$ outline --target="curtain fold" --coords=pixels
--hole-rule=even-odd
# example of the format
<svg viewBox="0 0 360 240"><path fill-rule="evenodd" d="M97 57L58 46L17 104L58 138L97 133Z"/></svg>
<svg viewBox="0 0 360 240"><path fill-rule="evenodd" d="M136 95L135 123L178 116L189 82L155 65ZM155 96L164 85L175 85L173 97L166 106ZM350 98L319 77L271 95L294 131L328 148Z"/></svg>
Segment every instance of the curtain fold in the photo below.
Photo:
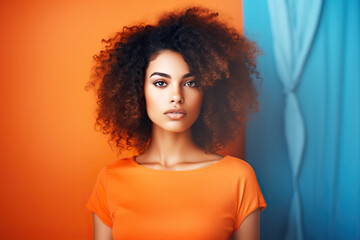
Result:
<svg viewBox="0 0 360 240"><path fill-rule="evenodd" d="M257 41L266 54L259 58L259 64L264 83L260 90L260 113L247 125L247 159L254 165L264 189L265 196L269 204L262 216L261 236L265 239L360 239L360 1L308 0L303 1L287 0L244 0L244 19L245 33L251 38ZM287 181L292 182L290 189Z"/></svg>
<svg viewBox="0 0 360 240"><path fill-rule="evenodd" d="M293 194L289 216L289 225L286 237L289 240L300 240L304 239L303 232L301 210L301 199L298 187L298 178L301 167L305 142L305 126L299 102L295 91L301 80L301 76L309 54L318 25L322 7L322 0L313 1L309 0L298 1L294 0L276 0L278 1L268 0L269 11L273 40L274 55L279 76L284 87L285 97L284 119L285 135L289 156L290 165L292 170Z"/></svg>

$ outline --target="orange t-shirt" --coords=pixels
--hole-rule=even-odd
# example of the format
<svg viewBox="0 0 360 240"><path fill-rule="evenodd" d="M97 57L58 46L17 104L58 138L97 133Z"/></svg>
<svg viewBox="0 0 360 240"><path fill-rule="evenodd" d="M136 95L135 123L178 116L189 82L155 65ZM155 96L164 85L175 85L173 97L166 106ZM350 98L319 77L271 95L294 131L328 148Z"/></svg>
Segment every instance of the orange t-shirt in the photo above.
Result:
<svg viewBox="0 0 360 240"><path fill-rule="evenodd" d="M245 217L258 208L264 209L266 204L258 184L255 173L250 165L241 159L227 155L219 161L209 166L188 170L161 170L145 167L136 162L134 157L117 160L103 168L99 174L92 194L87 204L88 208L92 211L107 225L112 229L113 239L140 240L146 239L167 240L217 240L228 239L239 227Z"/></svg>

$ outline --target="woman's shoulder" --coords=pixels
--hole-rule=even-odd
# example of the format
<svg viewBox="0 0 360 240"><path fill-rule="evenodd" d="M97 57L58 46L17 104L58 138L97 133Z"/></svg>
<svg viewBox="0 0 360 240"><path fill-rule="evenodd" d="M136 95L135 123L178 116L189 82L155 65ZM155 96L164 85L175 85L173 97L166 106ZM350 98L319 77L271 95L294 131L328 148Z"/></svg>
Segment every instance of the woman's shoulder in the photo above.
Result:
<svg viewBox="0 0 360 240"><path fill-rule="evenodd" d="M107 173L110 173L117 170L131 166L131 162L133 157L132 157L124 156L126 157L121 157L115 160L113 160L104 166L102 170L103 171Z"/></svg>
<svg viewBox="0 0 360 240"><path fill-rule="evenodd" d="M238 173L242 176L251 176L255 174L253 167L246 161L240 158L234 156L228 155L224 156L229 160L227 161L231 169Z"/></svg>

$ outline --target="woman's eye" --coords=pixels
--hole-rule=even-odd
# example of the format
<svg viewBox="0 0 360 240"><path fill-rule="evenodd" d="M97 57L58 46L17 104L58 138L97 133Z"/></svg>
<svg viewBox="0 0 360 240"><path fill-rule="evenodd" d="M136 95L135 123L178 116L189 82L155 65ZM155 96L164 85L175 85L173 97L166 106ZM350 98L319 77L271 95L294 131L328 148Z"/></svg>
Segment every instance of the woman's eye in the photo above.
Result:
<svg viewBox="0 0 360 240"><path fill-rule="evenodd" d="M185 81L185 86L191 87L195 87L196 86L195 81L187 81L186 83Z"/></svg>
<svg viewBox="0 0 360 240"><path fill-rule="evenodd" d="M166 82L162 81L158 81L153 83L155 84L154 85L158 87L165 87L166 86Z"/></svg>

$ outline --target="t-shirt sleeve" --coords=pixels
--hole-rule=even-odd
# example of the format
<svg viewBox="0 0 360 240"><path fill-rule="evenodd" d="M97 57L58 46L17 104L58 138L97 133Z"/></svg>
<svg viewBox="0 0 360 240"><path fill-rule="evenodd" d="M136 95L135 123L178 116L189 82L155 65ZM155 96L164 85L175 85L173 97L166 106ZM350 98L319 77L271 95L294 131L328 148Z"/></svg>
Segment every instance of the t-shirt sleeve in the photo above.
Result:
<svg viewBox="0 0 360 240"><path fill-rule="evenodd" d="M113 224L109 208L107 196L107 183L106 168L103 168L99 173L96 181L95 186L89 199L86 205L88 209L95 213L102 221L105 224L111 228Z"/></svg>
<svg viewBox="0 0 360 240"><path fill-rule="evenodd" d="M241 172L241 177L239 178L238 189L237 209L236 214L234 230L235 232L239 228L243 220L251 213L258 208L262 211L266 208L266 203L263 196L254 171L248 163L244 162L245 167L243 172Z"/></svg>

